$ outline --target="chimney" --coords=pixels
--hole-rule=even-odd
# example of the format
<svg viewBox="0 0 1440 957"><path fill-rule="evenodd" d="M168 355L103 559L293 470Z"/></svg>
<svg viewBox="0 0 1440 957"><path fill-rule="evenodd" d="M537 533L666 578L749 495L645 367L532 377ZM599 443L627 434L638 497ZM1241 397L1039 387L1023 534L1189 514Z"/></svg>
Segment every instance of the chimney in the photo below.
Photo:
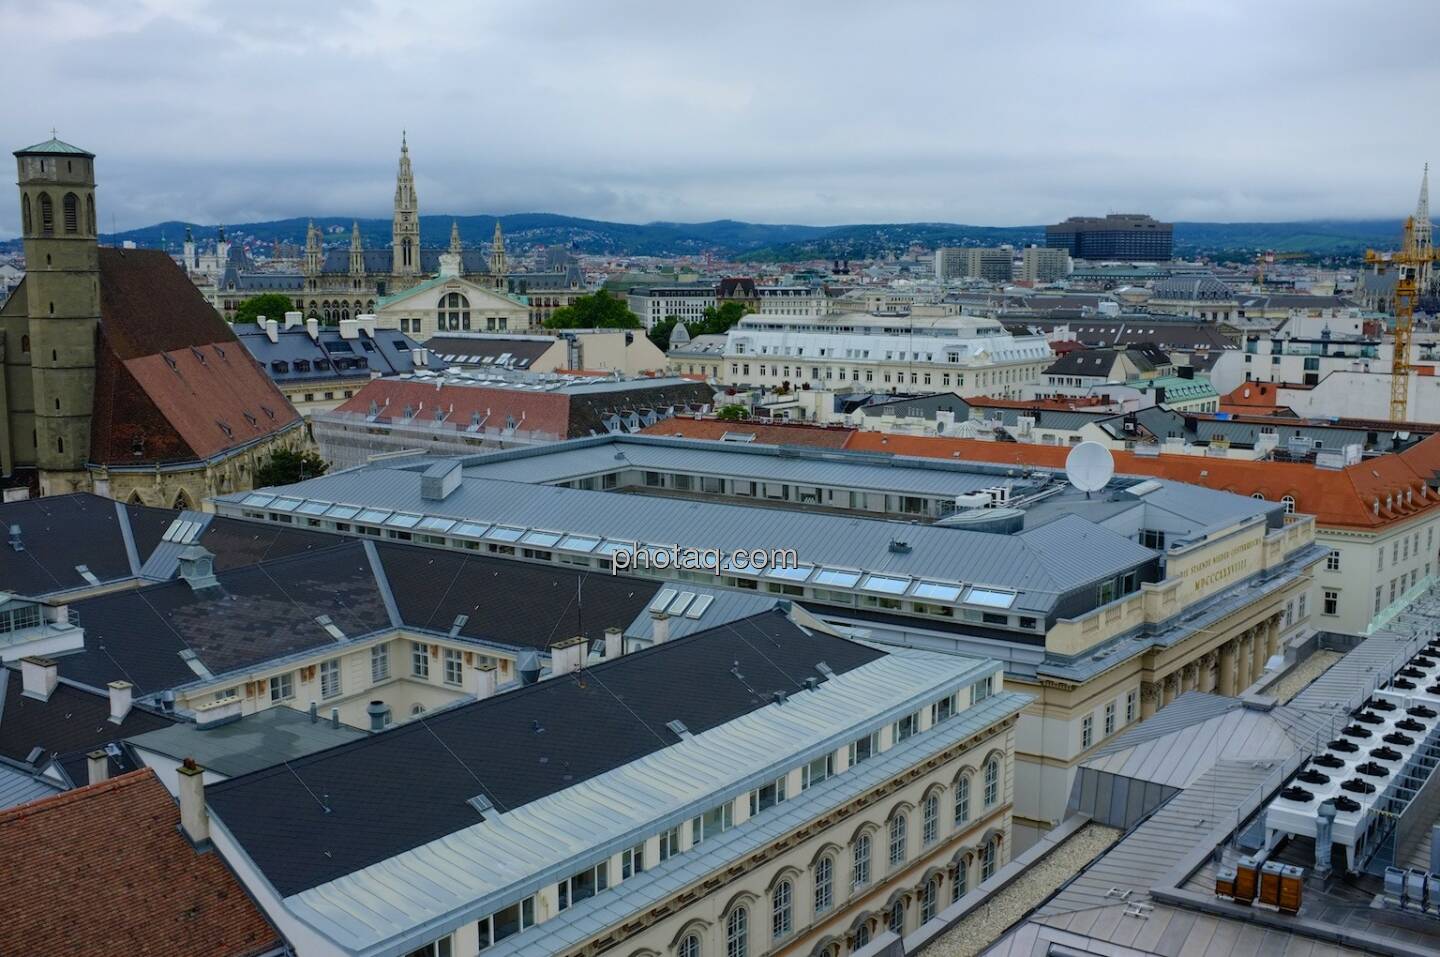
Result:
<svg viewBox="0 0 1440 957"><path fill-rule="evenodd" d="M259 323L269 341L273 344L279 342L279 326L275 319L261 319Z"/></svg>
<svg viewBox="0 0 1440 957"><path fill-rule="evenodd" d="M652 622L652 642L657 645L668 641L670 637L669 615L663 611L655 610L651 612Z"/></svg>
<svg viewBox="0 0 1440 957"><path fill-rule="evenodd" d="M299 311L287 311L284 315L284 328L288 329L299 326L303 323L303 314Z"/></svg>
<svg viewBox="0 0 1440 957"><path fill-rule="evenodd" d="M109 760L108 755L102 748L87 753L87 783L91 785L101 783L107 780L109 775Z"/></svg>
<svg viewBox="0 0 1440 957"><path fill-rule="evenodd" d="M616 627L609 627L604 630L604 660L609 660L620 657L624 652L624 641L622 629Z"/></svg>
<svg viewBox="0 0 1440 957"><path fill-rule="evenodd" d="M191 544L181 551L178 557L179 572L182 579L188 584L192 591L198 591L219 586L213 569L214 554L199 544Z"/></svg>
<svg viewBox="0 0 1440 957"><path fill-rule="evenodd" d="M412 364L417 367L426 367L428 364L428 350L423 347L418 347L410 351L412 352Z"/></svg>
<svg viewBox="0 0 1440 957"><path fill-rule="evenodd" d="M382 700L372 700L367 707L367 714L370 720L370 731L382 731L389 720L390 709L386 706Z"/></svg>
<svg viewBox="0 0 1440 957"><path fill-rule="evenodd" d="M203 771L191 757L186 757L177 772L179 801L181 820L180 827L182 832L192 845L197 846L209 844L208 812L205 805Z"/></svg>
<svg viewBox="0 0 1440 957"><path fill-rule="evenodd" d="M573 673L581 669L583 662L587 644L587 639L583 636L576 636L557 643L551 647L551 673L556 676Z"/></svg>
<svg viewBox="0 0 1440 957"><path fill-rule="evenodd" d="M372 313L358 315L356 318L358 328L366 332L369 336L373 338L378 327L378 317Z"/></svg>
<svg viewBox="0 0 1440 957"><path fill-rule="evenodd" d="M523 651L517 663L517 668L522 686L535 684L539 679L540 673L540 665L538 654L532 650Z"/></svg>
<svg viewBox="0 0 1440 957"><path fill-rule="evenodd" d="M123 722L131 709L133 698L133 685L127 681L116 681L108 683L110 706L110 713L109 722L119 724Z"/></svg>
<svg viewBox="0 0 1440 957"><path fill-rule="evenodd" d="M340 719L340 713L338 707L332 707L330 717L330 727L333 729L339 729L341 724Z"/></svg>
<svg viewBox="0 0 1440 957"><path fill-rule="evenodd" d="M58 666L55 661L43 657L32 656L21 659L22 683L22 695L26 697L47 701L57 686L58 680Z"/></svg>
<svg viewBox="0 0 1440 957"><path fill-rule="evenodd" d="M475 672L477 682L475 692L476 700L483 700L496 694L498 673L495 665L488 663L478 667Z"/></svg>
<svg viewBox="0 0 1440 957"><path fill-rule="evenodd" d="M360 325L357 319L352 318L350 319L342 319L339 323L339 331L342 339L353 340L359 338L359 333Z"/></svg>
<svg viewBox="0 0 1440 957"><path fill-rule="evenodd" d="M305 323L307 333L312 340L318 340L319 334L319 320L316 318L308 318Z"/></svg>

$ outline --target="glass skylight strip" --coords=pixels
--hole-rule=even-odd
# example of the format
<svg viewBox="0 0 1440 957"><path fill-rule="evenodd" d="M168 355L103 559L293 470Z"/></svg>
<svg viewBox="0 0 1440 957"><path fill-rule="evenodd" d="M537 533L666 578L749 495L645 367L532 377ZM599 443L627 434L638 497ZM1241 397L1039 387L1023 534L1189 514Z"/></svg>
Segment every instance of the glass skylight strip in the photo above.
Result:
<svg viewBox="0 0 1440 957"><path fill-rule="evenodd" d="M449 531L452 535L476 538L483 538L486 532L491 526L488 524L481 524L466 522L460 522Z"/></svg>
<svg viewBox="0 0 1440 957"><path fill-rule="evenodd" d="M428 531L445 532L456 524L454 520L435 517L428 517L419 522L417 528Z"/></svg>
<svg viewBox="0 0 1440 957"><path fill-rule="evenodd" d="M655 597L649 605L648 610L654 612L660 612L665 610L678 594L677 590L673 588L663 588Z"/></svg>
<svg viewBox="0 0 1440 957"><path fill-rule="evenodd" d="M777 566L765 572L764 577L795 582L805 582L814 570L813 566L801 565L793 568Z"/></svg>
<svg viewBox="0 0 1440 957"><path fill-rule="evenodd" d="M306 501L296 510L298 513L310 515L323 515L329 508L331 503L315 501Z"/></svg>
<svg viewBox="0 0 1440 957"><path fill-rule="evenodd" d="M421 521L423 516L417 514L407 513L395 513L384 523L388 526L405 529L413 528Z"/></svg>
<svg viewBox="0 0 1440 957"><path fill-rule="evenodd" d="M588 553L594 551L600 543L600 539L592 537L573 535L568 535L559 542L559 547L568 550Z"/></svg>
<svg viewBox="0 0 1440 957"><path fill-rule="evenodd" d="M524 535L526 530L522 528L498 525L491 528L485 537L490 540L502 542L516 542Z"/></svg>
<svg viewBox="0 0 1440 957"><path fill-rule="evenodd" d="M274 510L285 512L293 512L302 502L302 500L291 498L276 498L268 507Z"/></svg>
<svg viewBox="0 0 1440 957"><path fill-rule="evenodd" d="M356 521L360 522L376 524L383 524L387 518L391 515L391 511L378 509L364 509L356 517Z"/></svg>
<svg viewBox="0 0 1440 957"><path fill-rule="evenodd" d="M696 597L696 593L692 592L681 592L678 596L667 609L668 613L673 616L677 616L682 615Z"/></svg>
<svg viewBox="0 0 1440 957"><path fill-rule="evenodd" d="M361 511L358 507L346 505L334 505L325 513L327 517L339 519L349 519L354 517Z"/></svg>
<svg viewBox="0 0 1440 957"><path fill-rule="evenodd" d="M909 577L900 578L871 574L864 579L861 587L868 590L897 595L904 594L911 582Z"/></svg>
<svg viewBox="0 0 1440 957"><path fill-rule="evenodd" d="M956 602L963 590L961 586L931 581L918 581L912 593L914 597L937 601L950 602Z"/></svg>
<svg viewBox="0 0 1440 957"><path fill-rule="evenodd" d="M1015 593L977 587L972 587L965 598L965 603L998 608L1009 608L1014 602L1016 597Z"/></svg>
<svg viewBox="0 0 1440 957"><path fill-rule="evenodd" d="M241 504L247 506L263 506L267 505L274 500L275 496L258 493L252 493L242 500Z"/></svg>
<svg viewBox="0 0 1440 957"><path fill-rule="evenodd" d="M714 596L709 594L701 595L691 604L686 613L685 617L692 620L698 620L714 601Z"/></svg>
<svg viewBox="0 0 1440 957"><path fill-rule="evenodd" d="M519 541L523 544L532 545L546 548L554 546L562 537L560 533L538 530L532 530L524 535Z"/></svg>
<svg viewBox="0 0 1440 957"><path fill-rule="evenodd" d="M847 588L852 587L860 580L861 573L838 569L821 568L811 584L822 585L829 587Z"/></svg>

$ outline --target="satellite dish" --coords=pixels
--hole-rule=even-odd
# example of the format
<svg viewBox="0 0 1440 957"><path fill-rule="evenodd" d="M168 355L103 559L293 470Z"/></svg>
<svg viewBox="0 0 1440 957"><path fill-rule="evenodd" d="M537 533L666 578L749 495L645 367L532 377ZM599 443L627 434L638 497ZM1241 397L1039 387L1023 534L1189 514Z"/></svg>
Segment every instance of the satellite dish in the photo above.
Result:
<svg viewBox="0 0 1440 957"><path fill-rule="evenodd" d="M1072 486L1088 493L1104 488L1114 474L1114 464L1112 455L1106 447L1094 441L1086 441L1074 447L1066 457L1066 476Z"/></svg>

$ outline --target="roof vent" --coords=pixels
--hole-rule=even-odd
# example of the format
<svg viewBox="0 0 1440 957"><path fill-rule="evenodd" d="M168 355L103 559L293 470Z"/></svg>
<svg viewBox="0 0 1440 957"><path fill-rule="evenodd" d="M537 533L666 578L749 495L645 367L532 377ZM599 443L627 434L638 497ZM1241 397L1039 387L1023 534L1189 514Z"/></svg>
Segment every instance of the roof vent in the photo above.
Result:
<svg viewBox="0 0 1440 957"><path fill-rule="evenodd" d="M22 552L25 550L22 537L22 530L20 524L11 524L9 527L9 543L11 548L16 552Z"/></svg>
<svg viewBox="0 0 1440 957"><path fill-rule="evenodd" d="M219 586L213 569L214 554L199 544L192 544L183 549L178 557L180 577L188 583L193 592Z"/></svg>
<svg viewBox="0 0 1440 957"><path fill-rule="evenodd" d="M897 539L892 539L889 543L889 551L893 553L902 554L907 554L911 552L911 547L909 543L905 541Z"/></svg>
<svg viewBox="0 0 1440 957"><path fill-rule="evenodd" d="M835 677L835 674L827 662L823 660L815 664L815 669L827 680Z"/></svg>
<svg viewBox="0 0 1440 957"><path fill-rule="evenodd" d="M679 719L674 719L666 723L666 727L679 737L683 739L690 739L692 735L685 723Z"/></svg>
<svg viewBox="0 0 1440 957"><path fill-rule="evenodd" d="M492 800L484 794L480 794L468 799L467 802L470 806L483 815L493 810L495 806Z"/></svg>

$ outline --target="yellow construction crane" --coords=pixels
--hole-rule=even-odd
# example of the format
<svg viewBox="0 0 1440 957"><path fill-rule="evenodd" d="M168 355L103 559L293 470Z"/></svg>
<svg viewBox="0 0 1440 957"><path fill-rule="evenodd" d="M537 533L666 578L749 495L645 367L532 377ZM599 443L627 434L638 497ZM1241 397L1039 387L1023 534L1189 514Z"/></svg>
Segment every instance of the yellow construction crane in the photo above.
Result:
<svg viewBox="0 0 1440 957"><path fill-rule="evenodd" d="M1424 266L1440 260L1440 251L1417 242L1415 217L1410 217L1405 220L1401 249L1395 252L1366 250L1365 262L1375 267L1380 275L1394 267L1397 277L1391 310L1395 318L1391 387L1390 420L1396 422L1406 421L1411 366L1409 360L1413 328L1413 317L1419 293L1419 279Z"/></svg>
<svg viewBox="0 0 1440 957"><path fill-rule="evenodd" d="M1296 252L1280 253L1273 250L1269 250L1257 255L1256 261L1258 265L1257 282L1257 287L1263 291L1264 283L1265 267L1282 260L1294 260L1307 258L1309 254Z"/></svg>

